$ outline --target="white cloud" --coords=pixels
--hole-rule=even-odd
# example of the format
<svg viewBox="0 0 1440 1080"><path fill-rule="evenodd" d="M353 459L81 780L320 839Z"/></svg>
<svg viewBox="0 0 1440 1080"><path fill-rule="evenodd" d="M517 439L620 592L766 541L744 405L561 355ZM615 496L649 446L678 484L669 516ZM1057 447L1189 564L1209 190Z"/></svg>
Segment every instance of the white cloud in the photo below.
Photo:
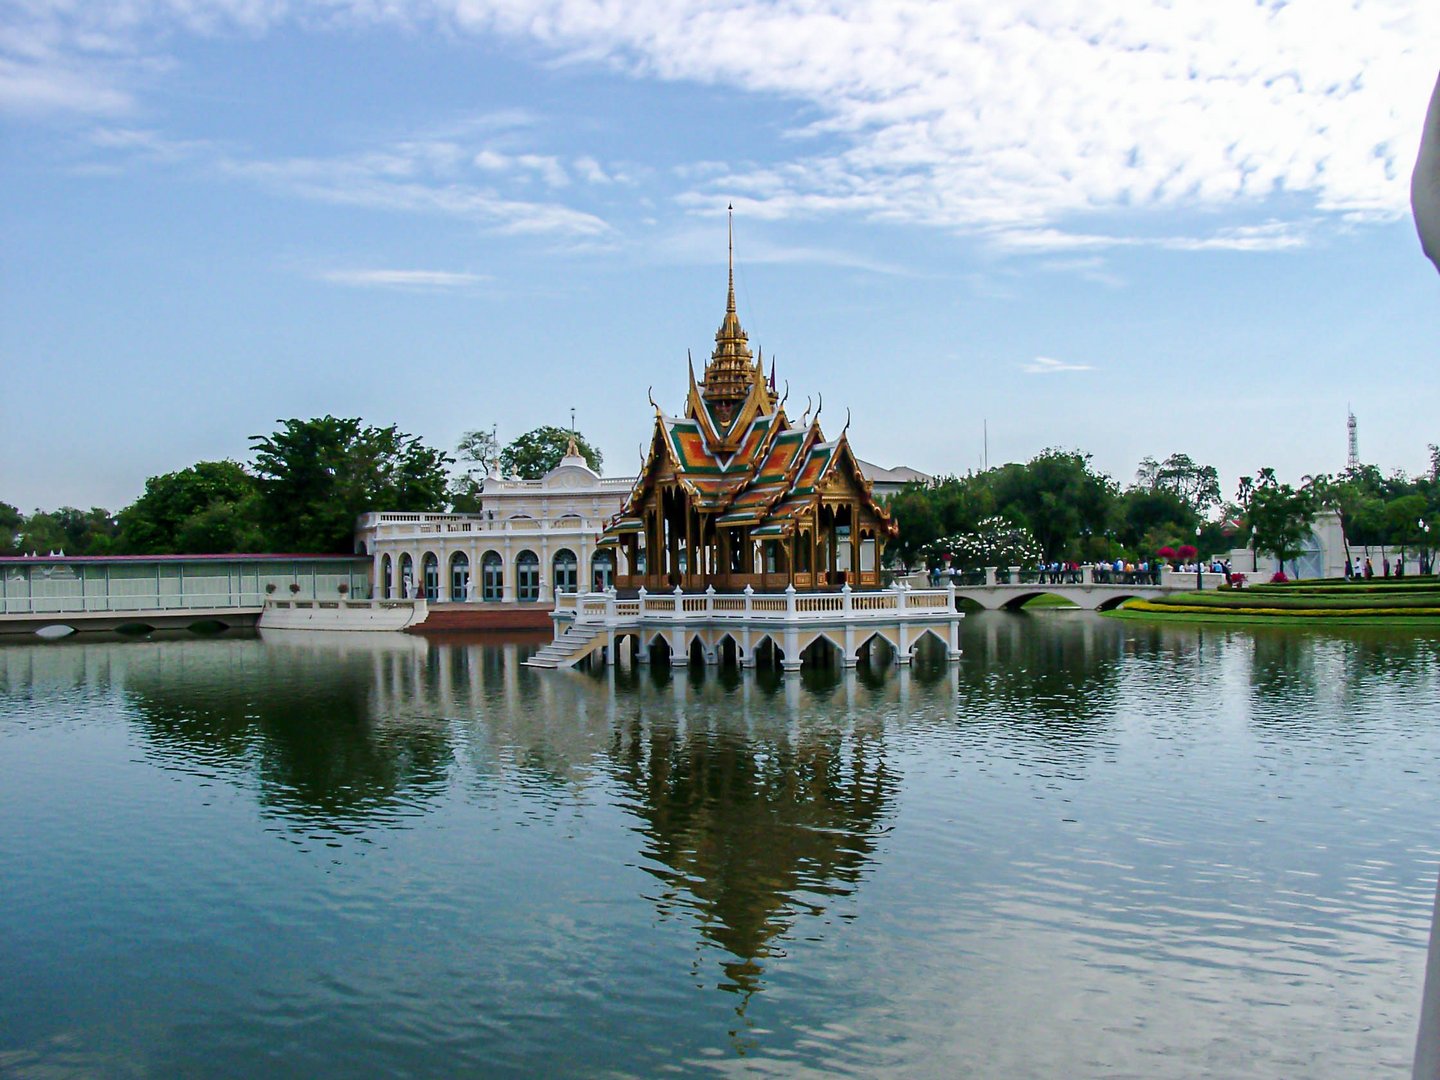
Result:
<svg viewBox="0 0 1440 1080"><path fill-rule="evenodd" d="M111 85L91 71L75 69L66 63L36 63L0 56L0 111L22 114L78 113L88 115L122 114L131 110L133 102L130 93Z"/></svg>
<svg viewBox="0 0 1440 1080"><path fill-rule="evenodd" d="M1020 365L1022 371L1027 374L1050 374L1074 372L1085 372L1095 370L1092 365L1067 362L1041 356Z"/></svg>
<svg viewBox="0 0 1440 1080"><path fill-rule="evenodd" d="M485 170L481 157L457 141L429 138L403 140L367 152L329 157L250 158L201 140L172 140L153 131L128 128L96 128L88 136L90 146L126 161L169 166L187 165L292 196L336 204L402 212L433 213L464 218L509 234L540 234L588 239L610 235L612 227L596 216L559 203L505 196L490 186L475 183L472 166ZM535 154L509 159L523 169L546 173L546 163Z"/></svg>
<svg viewBox="0 0 1440 1080"><path fill-rule="evenodd" d="M26 7L0 39L0 59L12 69L8 101L85 111L124 108L134 92L115 57L129 51L153 59L170 32L259 34L286 20L318 33L337 25L386 25L522 39L564 62L605 64L643 80L705 83L794 104L793 153L768 160L729 162L713 177L697 171L686 207L732 192L748 214L775 219L839 214L1011 237L1007 250L1086 250L1149 240L1071 232L1070 222L1142 208L1227 210L1247 219L1274 217L1277 195L1324 220L1391 219L1404 212L1408 171L1435 68L1440 6L1431 0L1043 0L784 0L774 3L707 0L331 0L320 6L289 0L131 0L127 3ZM1305 242L1308 231L1292 228L1158 242L1177 249L1273 250ZM595 168L543 155L513 155L507 164L558 190L575 175L599 183Z"/></svg>
<svg viewBox="0 0 1440 1080"><path fill-rule="evenodd" d="M470 273L426 270L374 269L334 269L318 272L315 276L323 281L346 286L394 288L417 290L448 290L469 288L487 280L484 276Z"/></svg>
<svg viewBox="0 0 1440 1080"><path fill-rule="evenodd" d="M479 33L506 32L587 59L604 58L642 77L709 82L796 99L820 116L799 130L801 155L786 161L735 164L703 189L748 195L747 213L778 217L842 213L965 230L1003 225L1055 230L1068 216L1139 207L1253 207L1280 193L1303 196L1320 211L1402 214L1409 162L1434 70L1433 42L1440 38L1440 6L1419 0L1150 0L1098 0L1085 4L1021 0L1001 7L990 0L870 0L767 4L724 2L600 4L586 0L468 1L451 7L456 22ZM1273 238L1218 237L1203 246L1274 247ZM1070 247L1098 246L1082 237Z"/></svg>
<svg viewBox="0 0 1440 1080"><path fill-rule="evenodd" d="M336 204L406 212L437 213L468 219L507 233L551 234L590 238L608 235L611 226L594 215L561 204L505 197L489 188L439 178L398 157L363 155L350 158L297 158L272 161L227 160L217 164L226 173L284 193Z"/></svg>

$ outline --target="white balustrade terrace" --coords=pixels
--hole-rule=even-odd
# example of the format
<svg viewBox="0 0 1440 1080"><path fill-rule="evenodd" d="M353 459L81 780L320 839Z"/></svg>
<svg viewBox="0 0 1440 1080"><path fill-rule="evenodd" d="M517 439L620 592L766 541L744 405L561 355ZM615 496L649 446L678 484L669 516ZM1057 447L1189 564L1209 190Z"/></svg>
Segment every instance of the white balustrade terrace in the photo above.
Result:
<svg viewBox="0 0 1440 1080"><path fill-rule="evenodd" d="M729 622L774 625L779 624L916 621L958 617L953 584L940 589L914 589L899 587L878 591L856 592L847 585L832 593L805 593L789 588L782 594L757 593L748 587L742 594L718 593L711 587L703 593L685 593L678 588L672 593L649 593L642 588L634 599L620 599L612 592L557 595L553 614L556 619L616 627L640 625Z"/></svg>

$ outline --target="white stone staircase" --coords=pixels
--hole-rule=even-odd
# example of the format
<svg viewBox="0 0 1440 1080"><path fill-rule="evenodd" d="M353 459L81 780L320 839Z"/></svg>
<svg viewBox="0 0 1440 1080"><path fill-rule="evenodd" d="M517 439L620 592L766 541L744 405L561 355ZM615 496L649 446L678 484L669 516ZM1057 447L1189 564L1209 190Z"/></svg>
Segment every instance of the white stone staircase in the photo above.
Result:
<svg viewBox="0 0 1440 1080"><path fill-rule="evenodd" d="M554 669L574 666L588 655L597 647L605 632L605 626L592 624L568 627L551 642L524 661L524 665L535 668Z"/></svg>

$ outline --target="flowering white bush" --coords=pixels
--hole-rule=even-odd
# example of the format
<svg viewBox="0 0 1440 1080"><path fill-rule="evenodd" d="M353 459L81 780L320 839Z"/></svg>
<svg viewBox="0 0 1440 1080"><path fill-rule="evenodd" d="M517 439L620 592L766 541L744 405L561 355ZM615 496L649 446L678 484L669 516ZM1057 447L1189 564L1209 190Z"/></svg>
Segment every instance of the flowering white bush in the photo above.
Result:
<svg viewBox="0 0 1440 1080"><path fill-rule="evenodd" d="M959 533L937 539L921 551L927 566L943 565L948 555L955 570L978 570L988 566L1034 566L1041 558L1041 548L1029 530L1015 525L1007 519L997 515L982 519L974 532Z"/></svg>

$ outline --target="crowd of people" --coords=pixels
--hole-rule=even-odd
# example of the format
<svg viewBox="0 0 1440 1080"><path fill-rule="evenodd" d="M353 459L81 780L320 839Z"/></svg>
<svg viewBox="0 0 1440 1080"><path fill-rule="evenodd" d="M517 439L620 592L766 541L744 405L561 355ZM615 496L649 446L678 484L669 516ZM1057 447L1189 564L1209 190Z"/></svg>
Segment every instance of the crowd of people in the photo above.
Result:
<svg viewBox="0 0 1440 1080"><path fill-rule="evenodd" d="M1392 563L1388 553L1381 556L1381 565L1378 572L1371 557L1367 556L1362 561L1355 561L1347 557L1345 565L1345 579L1352 581L1365 581L1378 576L1384 578L1396 577L1401 578L1406 575L1406 565L1403 554ZM1422 556L1417 558L1416 571L1421 574L1429 573L1425 558Z"/></svg>

